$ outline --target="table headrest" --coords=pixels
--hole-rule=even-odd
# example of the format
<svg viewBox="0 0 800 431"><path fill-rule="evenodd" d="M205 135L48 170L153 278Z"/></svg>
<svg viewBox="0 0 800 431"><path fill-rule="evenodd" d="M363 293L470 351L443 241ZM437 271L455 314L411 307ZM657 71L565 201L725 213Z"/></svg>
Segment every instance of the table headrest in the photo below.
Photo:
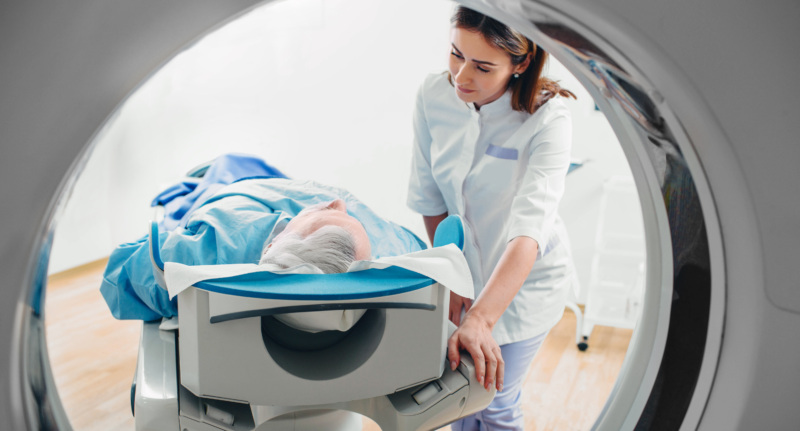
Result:
<svg viewBox="0 0 800 431"><path fill-rule="evenodd" d="M456 215L451 215L442 220L437 227L434 237L433 246L438 247L444 246L448 244L454 244L463 251L465 238L463 222L460 216Z"/></svg>

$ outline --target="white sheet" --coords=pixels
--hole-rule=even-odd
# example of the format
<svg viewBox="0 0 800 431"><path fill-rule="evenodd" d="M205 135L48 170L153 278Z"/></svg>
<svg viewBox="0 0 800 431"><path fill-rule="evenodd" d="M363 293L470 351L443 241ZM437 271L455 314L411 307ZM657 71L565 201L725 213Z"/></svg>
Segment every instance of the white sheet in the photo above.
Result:
<svg viewBox="0 0 800 431"><path fill-rule="evenodd" d="M383 269L390 266L397 266L426 276L436 281L458 295L472 299L474 295L473 283L468 265L461 250L453 244L442 247L438 247L398 256L388 257L375 260L359 261L353 263L347 272L352 272L370 269ZM272 265L243 264L190 266L172 262L165 262L165 277L170 297L174 297L187 288L197 283L207 280L266 271L281 274L306 273L310 272L305 265L284 269L278 269ZM354 325L363 314L364 310L331 311L287 314L279 318L285 323L298 329L314 332L326 330L334 330L345 331Z"/></svg>

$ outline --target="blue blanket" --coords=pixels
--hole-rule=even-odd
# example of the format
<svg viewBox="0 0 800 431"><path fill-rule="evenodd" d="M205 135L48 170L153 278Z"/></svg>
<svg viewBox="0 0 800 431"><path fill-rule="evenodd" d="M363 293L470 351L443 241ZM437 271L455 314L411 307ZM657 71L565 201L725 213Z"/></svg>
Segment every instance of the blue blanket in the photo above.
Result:
<svg viewBox="0 0 800 431"><path fill-rule="evenodd" d="M283 228L290 219L307 206L340 198L346 201L348 213L360 221L369 235L374 258L398 255L420 250L426 247L420 239L407 229L381 218L347 191L313 182L280 178L259 178L242 180L222 187L185 217L185 226L159 233L162 260L194 265L245 263L257 263L264 244ZM166 290L156 285L149 255L147 237L134 242L120 245L112 253L106 268L100 290L114 317L118 319L136 319L148 321L177 315L176 299L170 300Z"/></svg>
<svg viewBox="0 0 800 431"><path fill-rule="evenodd" d="M164 209L164 218L159 223L159 227L165 231L171 231L178 227L185 227L190 215L224 186L246 178L260 177L265 178L271 177L288 178L283 173L260 158L251 155L231 153L220 156L198 173L202 173L202 178L198 179L192 178L169 187L154 198L150 206L162 205Z"/></svg>

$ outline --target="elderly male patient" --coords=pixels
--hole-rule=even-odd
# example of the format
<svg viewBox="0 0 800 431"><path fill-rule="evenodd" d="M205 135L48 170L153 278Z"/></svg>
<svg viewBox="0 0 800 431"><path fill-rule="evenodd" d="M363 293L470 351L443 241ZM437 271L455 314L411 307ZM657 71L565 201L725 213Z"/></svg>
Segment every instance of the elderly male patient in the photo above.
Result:
<svg viewBox="0 0 800 431"><path fill-rule="evenodd" d="M348 214L345 201L341 199L314 205L303 210L289 222L284 230L267 243L258 264L271 264L283 269L305 264L318 273L339 273L347 271L351 263L357 260L365 260L371 258L371 249L368 235L363 225L354 217Z"/></svg>
<svg viewBox="0 0 800 431"><path fill-rule="evenodd" d="M161 223L158 237L162 260L189 265L202 265L256 263L275 265L276 271L298 267L298 272L331 273L345 272L353 261L400 255L424 249L425 245L418 237L406 229L381 217L345 190L311 181L272 176L264 178L248 178L208 188L199 193L201 200L166 207L172 219ZM111 253L100 290L114 317L149 321L177 315L177 298L170 299L165 286L159 286L155 280L149 252L149 239L145 236L137 241L120 245Z"/></svg>

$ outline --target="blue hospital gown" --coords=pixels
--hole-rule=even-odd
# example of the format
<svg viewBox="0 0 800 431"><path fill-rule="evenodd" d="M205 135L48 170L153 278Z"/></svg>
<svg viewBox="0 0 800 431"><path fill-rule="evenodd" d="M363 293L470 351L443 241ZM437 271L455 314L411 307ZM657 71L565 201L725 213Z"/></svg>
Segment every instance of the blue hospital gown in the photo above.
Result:
<svg viewBox="0 0 800 431"><path fill-rule="evenodd" d="M347 191L315 182L282 178L260 178L243 180L220 188L216 194L192 212L186 221L186 225L169 232L159 232L162 260L192 265L258 263L265 242L282 229L290 219L307 206L340 198L346 202L348 213L360 221L369 235L373 258L404 254L424 249L426 244L410 231L392 222L383 219ZM156 285L148 248L149 244L146 236L135 242L120 245L112 253L106 268L100 290L114 317L118 319L135 319L148 321L175 316L177 312L176 298L170 300L166 290Z"/></svg>

